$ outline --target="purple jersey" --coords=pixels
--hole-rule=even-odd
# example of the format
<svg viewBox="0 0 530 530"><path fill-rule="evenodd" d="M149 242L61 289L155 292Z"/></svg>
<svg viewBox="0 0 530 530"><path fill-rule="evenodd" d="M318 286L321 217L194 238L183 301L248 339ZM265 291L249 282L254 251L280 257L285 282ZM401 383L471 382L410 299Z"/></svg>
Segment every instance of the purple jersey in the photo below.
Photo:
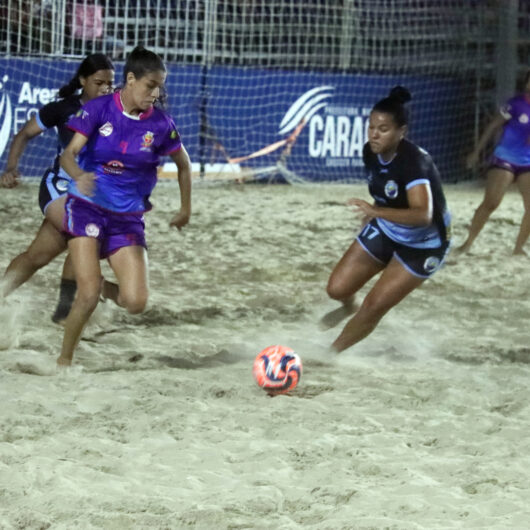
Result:
<svg viewBox="0 0 530 530"><path fill-rule="evenodd" d="M139 213L150 209L148 198L157 181L157 168L161 156L173 153L181 148L180 136L172 119L168 114L156 107L152 107L137 117L127 114L123 109L119 91L111 95L102 96L87 102L68 124L71 129L82 134L88 138L87 144L78 157L79 166L85 171L95 173L96 177L94 194L91 198L84 195L77 189L75 181L70 185L69 193L114 212Z"/></svg>
<svg viewBox="0 0 530 530"><path fill-rule="evenodd" d="M523 94L510 99L500 110L501 114L507 121L504 127L502 136L494 151L494 156L502 159L517 165L526 166L530 166L530 97Z"/></svg>

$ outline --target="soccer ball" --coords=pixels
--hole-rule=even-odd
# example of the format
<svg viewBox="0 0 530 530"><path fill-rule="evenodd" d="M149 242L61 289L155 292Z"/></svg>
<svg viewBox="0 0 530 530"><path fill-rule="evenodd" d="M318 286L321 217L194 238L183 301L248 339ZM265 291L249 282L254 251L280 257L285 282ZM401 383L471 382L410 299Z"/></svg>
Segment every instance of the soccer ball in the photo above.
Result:
<svg viewBox="0 0 530 530"><path fill-rule="evenodd" d="M266 348L260 352L254 360L253 369L253 375L258 385L272 395L286 393L292 390L297 386L302 374L302 363L300 358L291 348L279 345L274 345Z"/></svg>

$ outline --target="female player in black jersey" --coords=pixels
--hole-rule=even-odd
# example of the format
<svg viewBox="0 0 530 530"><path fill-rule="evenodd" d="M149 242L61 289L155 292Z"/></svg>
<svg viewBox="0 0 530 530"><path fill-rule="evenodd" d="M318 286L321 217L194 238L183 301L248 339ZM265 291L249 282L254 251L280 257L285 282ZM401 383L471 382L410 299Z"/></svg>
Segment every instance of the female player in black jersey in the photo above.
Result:
<svg viewBox="0 0 530 530"><path fill-rule="evenodd" d="M379 101L372 109L369 120L368 141L363 150L363 160L368 173L369 191L374 200L373 205L356 197L348 202L365 216L365 223L356 239L333 270L327 286L327 292L330 297L342 302L343 306L325 316L322 322L332 325L354 312L354 294L376 274L382 273L333 345L333 349L339 352L357 343L373 331L383 316L411 292L418 287L442 265L449 247L449 234L450 218L437 169L428 153L406 139L408 112L404 104L412 98L404 87L394 87L386 98Z"/></svg>
<svg viewBox="0 0 530 530"><path fill-rule="evenodd" d="M46 170L41 181L39 195L40 208L45 216L35 238L26 251L14 258L6 269L3 282L2 294L6 296L26 281L38 270L47 264L68 247L62 233L65 199L70 177L60 168L59 157L63 149L70 141L74 134L66 125L70 117L76 114L83 104L92 99L110 93L114 80L114 66L106 55L97 53L88 56L81 62L75 75L58 93L59 99L44 106L24 126L15 136L10 149L6 168L0 179L0 187L12 188L18 185L18 163L28 142L49 128L57 127L58 135L58 154L52 167ZM73 269L68 255L63 266L59 302L52 318L55 322L63 321L67 316L75 294L76 286Z"/></svg>

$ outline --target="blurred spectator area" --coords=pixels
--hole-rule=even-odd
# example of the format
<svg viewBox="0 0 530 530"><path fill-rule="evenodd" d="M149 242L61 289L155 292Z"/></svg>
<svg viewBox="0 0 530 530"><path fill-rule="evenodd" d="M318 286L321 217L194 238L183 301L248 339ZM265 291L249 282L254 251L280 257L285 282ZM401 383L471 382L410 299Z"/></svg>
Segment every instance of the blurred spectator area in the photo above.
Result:
<svg viewBox="0 0 530 530"><path fill-rule="evenodd" d="M466 72L474 63L477 54L485 57L488 65L495 65L498 39L498 12L503 9L504 0L446 0L442 2L413 0L0 0L0 53L7 55L77 57L98 50L120 61L138 43L159 53L165 60L182 63L223 64L301 69L317 69L359 72L417 71L444 74L459 69ZM530 0L519 0L518 47L519 64L527 64L530 53Z"/></svg>

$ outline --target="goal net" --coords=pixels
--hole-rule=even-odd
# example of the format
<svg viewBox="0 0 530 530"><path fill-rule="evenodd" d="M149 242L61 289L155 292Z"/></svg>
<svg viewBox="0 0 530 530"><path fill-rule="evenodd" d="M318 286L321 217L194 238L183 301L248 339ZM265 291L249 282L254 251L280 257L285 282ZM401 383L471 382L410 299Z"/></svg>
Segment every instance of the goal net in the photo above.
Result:
<svg viewBox="0 0 530 530"><path fill-rule="evenodd" d="M479 6L481 2L466 0L431 2L414 0L155 0L11 0L0 9L0 161L4 167L11 138L38 108L52 99L58 88L69 80L86 53L105 52L115 61L118 85L125 55L139 43L161 54L168 66L167 88L170 111L175 118L198 175L217 178L344 182L364 177L361 155L369 112L374 103L398 84L408 87L413 96L409 137L431 153L446 181L466 178L461 159L476 139L482 105L488 105L496 45L490 36L497 30L495 12ZM48 132L30 143L20 166L24 175L40 176L55 153L54 132ZM176 168L165 162L160 175L171 176Z"/></svg>

